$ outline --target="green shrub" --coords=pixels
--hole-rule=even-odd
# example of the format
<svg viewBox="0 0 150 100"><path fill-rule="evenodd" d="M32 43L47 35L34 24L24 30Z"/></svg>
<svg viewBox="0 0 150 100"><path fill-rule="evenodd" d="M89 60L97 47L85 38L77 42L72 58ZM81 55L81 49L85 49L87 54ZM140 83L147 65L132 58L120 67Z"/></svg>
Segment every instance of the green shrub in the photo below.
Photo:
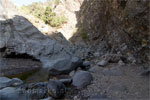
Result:
<svg viewBox="0 0 150 100"><path fill-rule="evenodd" d="M47 9L44 9L40 3L33 3L33 4L26 6L22 6L22 10L28 13L29 14L31 14L36 17L40 19L46 23L47 24L48 24L53 27L58 27L62 25L67 22L68 19L64 16L56 16L56 15L55 11L54 13L52 7L50 5L45 8ZM55 0L56 3L58 4L60 1L59 0Z"/></svg>
<svg viewBox="0 0 150 100"><path fill-rule="evenodd" d="M21 8L25 13L30 14L31 14L36 17L41 19L43 17L44 13L44 11L43 13L44 9L40 3L32 3L31 5L23 6Z"/></svg>
<svg viewBox="0 0 150 100"><path fill-rule="evenodd" d="M56 15L53 11L52 7L50 6L46 7L46 10L44 11L44 15L41 20L43 20L46 24L50 24L50 23Z"/></svg>
<svg viewBox="0 0 150 100"><path fill-rule="evenodd" d="M55 1L55 5L59 5L60 4L60 0L55 0L54 3Z"/></svg>
<svg viewBox="0 0 150 100"><path fill-rule="evenodd" d="M54 27L58 27L67 22L67 18L64 16L58 17L60 16L57 16L53 17L52 21L50 23L51 26Z"/></svg>
<svg viewBox="0 0 150 100"><path fill-rule="evenodd" d="M56 15L53 11L53 10L49 5L48 8L47 6L44 14L44 18L42 20L47 24L51 25L53 27L58 27L67 22L67 18L64 16L56 16Z"/></svg>
<svg viewBox="0 0 150 100"><path fill-rule="evenodd" d="M67 17L63 16L61 16L62 23L67 23L68 19Z"/></svg>

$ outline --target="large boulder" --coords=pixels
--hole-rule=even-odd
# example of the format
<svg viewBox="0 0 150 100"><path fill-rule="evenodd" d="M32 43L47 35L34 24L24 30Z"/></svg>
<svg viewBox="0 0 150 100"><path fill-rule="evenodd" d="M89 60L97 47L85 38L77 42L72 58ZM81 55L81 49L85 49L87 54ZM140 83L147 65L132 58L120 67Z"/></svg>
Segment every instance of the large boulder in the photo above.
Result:
<svg viewBox="0 0 150 100"><path fill-rule="evenodd" d="M54 66L53 64L52 67L49 68L49 75L57 75L64 74L68 74L72 71L76 69L81 66L82 66L83 61L81 61L83 60L78 57L73 57L69 59L67 58L57 59L55 64L54 62Z"/></svg>
<svg viewBox="0 0 150 100"><path fill-rule="evenodd" d="M59 58L65 57L66 58L70 58L72 54L70 51L72 50L60 44L55 40L50 38L50 37L44 35L25 18L21 16L16 15L13 19L6 20L2 21L0 21L0 50L3 51L4 56L14 55L18 56L17 55L25 54L31 56L36 59L40 60L44 65L44 66L48 67L55 60Z"/></svg>

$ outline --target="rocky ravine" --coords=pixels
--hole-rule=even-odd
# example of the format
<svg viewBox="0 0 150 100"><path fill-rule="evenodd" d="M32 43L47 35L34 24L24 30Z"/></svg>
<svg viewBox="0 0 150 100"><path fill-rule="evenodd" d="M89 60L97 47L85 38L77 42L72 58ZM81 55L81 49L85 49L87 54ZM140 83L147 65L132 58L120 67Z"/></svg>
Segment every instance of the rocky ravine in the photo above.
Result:
<svg viewBox="0 0 150 100"><path fill-rule="evenodd" d="M150 72L148 60L149 61L148 45L146 41L139 53L142 51L144 55L147 54L144 58L136 54L136 52L131 55L133 51L128 52L133 49L127 46L136 48L136 45L132 45L138 43L139 43L120 30L120 27L115 27L115 26L124 24L115 23L116 18L120 18L118 14L121 11L124 17L124 11L130 15L130 11L134 10L130 5L138 3L134 1L123 1L125 2L114 0L110 1L90 0L85 0L82 5L80 12L82 13L79 17L78 23L84 25L82 26L88 30L86 32L90 38L84 41L80 41L81 36L78 36L79 34L73 38L78 40L74 41L77 45L84 44L85 47L87 46L89 48L78 47L73 46L65 39L61 33L57 33L50 36L44 35L25 18L23 16L15 14L7 16L7 12L12 11L4 8L9 0L3 0L2 5L0 5L0 12L4 12L1 17L0 24L0 85L0 100L52 100L56 99L65 100L149 100L149 74ZM141 18L142 21L148 17L144 17L146 11L149 6L146 5L147 1L142 1L138 6L142 8L145 4L145 9L140 11L144 14ZM140 33L147 33L147 29L143 28L145 29ZM111 34L112 27L116 34ZM123 35L127 40L120 41L118 40L122 40ZM112 13L117 13L114 18ZM127 51L121 50L122 48L127 49ZM12 7L9 1L9 7ZM100 24L98 20L103 21ZM131 26L135 25L134 21ZM107 24L112 22L115 24ZM126 8L126 11L121 9ZM136 16L133 12L133 16L137 17ZM86 17L87 13L90 16ZM142 35L143 37L148 36L146 35ZM143 39L148 40L148 37ZM106 7L106 13L104 13L105 9ZM148 25L143 23L146 27ZM131 16L128 17L132 20ZM99 12L99 6L101 12ZM103 35L103 32L107 34ZM115 41L111 40L114 38ZM79 1L77 0L77 5ZM113 3L111 6L111 1ZM131 7L132 9L127 9ZM127 44L130 42L132 44ZM118 46L123 45L123 47ZM141 57L143 59L138 59ZM119 7L118 9L115 7ZM124 45L121 43L125 43ZM111 26L116 25L113 27ZM107 33L105 32L110 31Z"/></svg>
<svg viewBox="0 0 150 100"><path fill-rule="evenodd" d="M56 98L60 98L64 97L65 93L69 89L63 84L69 85L70 86L72 82L76 82L72 77L68 75L71 71L76 70L80 67L83 66L83 61L80 57L76 57L75 54L74 48L70 46L69 42L65 40L61 42L61 40L57 38L57 37L61 36L59 34L54 35L53 39L50 37L43 34L35 27L28 20L22 16L15 13L11 16L9 18L4 16L7 16L7 13L3 13L3 16L0 17L4 20L0 20L0 54L1 52L0 59L0 77L1 83L0 96L1 100L27 100L32 99L34 100L41 99L51 96L49 97ZM83 77L80 80L81 81L77 86L83 87L91 83L92 79L92 77L90 73L86 72L79 72L83 74L78 74L75 80L79 78L77 77ZM36 79L36 83L25 83L19 79L18 78L10 79L8 78L17 77L18 77L24 80L34 73L35 73L31 79L29 79L29 82L34 82ZM9 10L8 9L4 9L4 2L3 1L1 6L1 10L5 12L9 12ZM87 81L83 81L82 83L82 79L84 79L87 78ZM89 75L85 77L84 77L84 73ZM61 79L57 81L56 79ZM41 82L42 83L37 83L37 82ZM5 5L7 5L7 1L6 3ZM48 79L51 78L51 80ZM90 74L90 79L89 77Z"/></svg>

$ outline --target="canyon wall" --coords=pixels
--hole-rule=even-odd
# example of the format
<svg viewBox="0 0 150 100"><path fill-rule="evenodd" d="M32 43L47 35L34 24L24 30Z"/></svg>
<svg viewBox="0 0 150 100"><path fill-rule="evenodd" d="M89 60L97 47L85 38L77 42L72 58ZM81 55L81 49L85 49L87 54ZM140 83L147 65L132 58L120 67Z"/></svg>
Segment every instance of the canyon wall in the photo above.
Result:
<svg viewBox="0 0 150 100"><path fill-rule="evenodd" d="M83 41L94 48L95 51L96 49L99 53L100 52L104 50L114 53L119 53L123 54L127 56L131 56L138 57L143 60L145 59L149 59L150 58L149 54L150 55L148 51L150 47L150 37L149 28L150 30L149 22L149 18L150 12L149 14L150 9L149 7L150 5L149 0L85 0L82 4L80 12L76 12L77 20L78 18L78 23L77 25L78 29L76 33L70 40L76 43L76 41Z"/></svg>

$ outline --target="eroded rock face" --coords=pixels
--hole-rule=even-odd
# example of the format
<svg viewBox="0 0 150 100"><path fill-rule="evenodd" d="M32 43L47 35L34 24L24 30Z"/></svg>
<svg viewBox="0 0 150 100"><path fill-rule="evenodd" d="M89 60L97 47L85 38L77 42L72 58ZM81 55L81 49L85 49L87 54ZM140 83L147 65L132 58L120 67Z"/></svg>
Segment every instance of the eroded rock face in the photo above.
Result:
<svg viewBox="0 0 150 100"><path fill-rule="evenodd" d="M79 37L82 37L88 44L93 46L93 49L99 51L97 52L101 52L105 50L109 52L116 53L120 53L128 56L132 55L138 57L143 60L148 59L147 55L149 55L147 51L149 47L150 36L149 31L149 1L147 0L85 0L82 4L81 9L77 14L78 20L78 32L76 33L80 33L75 35L72 39L76 40L73 42L80 41Z"/></svg>

